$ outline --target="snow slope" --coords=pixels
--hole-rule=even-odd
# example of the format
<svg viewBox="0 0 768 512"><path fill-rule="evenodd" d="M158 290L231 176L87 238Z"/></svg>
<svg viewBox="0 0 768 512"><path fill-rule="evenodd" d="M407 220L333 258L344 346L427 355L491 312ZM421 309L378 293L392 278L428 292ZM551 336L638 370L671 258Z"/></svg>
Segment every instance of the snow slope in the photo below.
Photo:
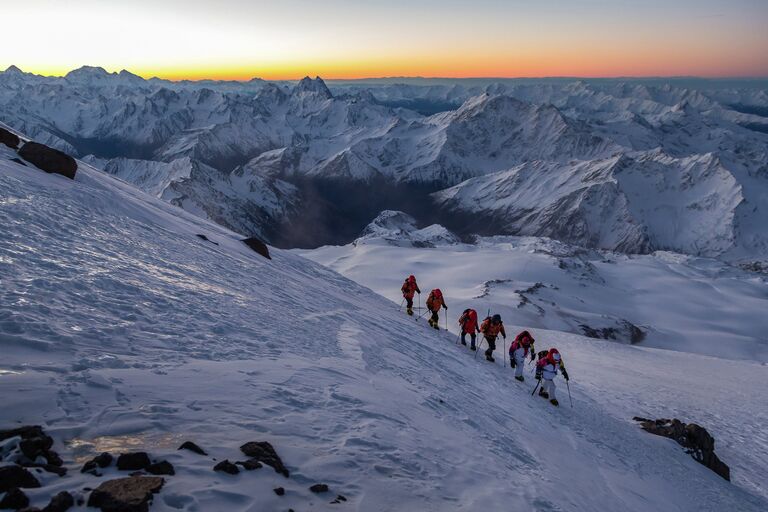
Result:
<svg viewBox="0 0 768 512"><path fill-rule="evenodd" d="M415 273L425 292L434 287L440 287L453 310L452 321L464 308L473 307L483 315L489 308L515 324L591 335L644 346L736 359L750 359L768 363L768 316L768 278L764 275L735 268L715 260L665 252L634 256L583 249L543 238L525 237L482 237L474 244L445 244L427 247L412 242L413 237L407 225L396 235L391 231L376 238L367 229L359 240L346 246L328 246L298 253L325 265L399 303L402 280L411 273Z"/></svg>
<svg viewBox="0 0 768 512"><path fill-rule="evenodd" d="M530 394L531 384L518 385L504 367L474 360L453 344L454 336L430 330L397 312L396 305L332 271L289 252L274 250L271 262L250 251L235 234L138 191L82 163L74 182L8 161L13 154L0 146L0 396L0 427L39 422L52 435L71 472L64 478L42 476L44 488L28 491L35 505L43 505L54 492L94 487L101 479L79 473L76 461L94 451L144 448L176 465L177 471L155 499L152 511L263 510L487 510L520 509L585 511L600 510L760 511L768 508L768 440L765 436L768 376L765 366L614 344L556 332L536 331L541 346L558 344L570 369L574 406L556 409ZM718 440L718 453L733 469L733 483L727 483L683 453L672 441L644 434L629 418L634 415L673 415L705 425ZM292 473L288 480L267 469L232 476L212 472L213 460L174 450L183 439L193 439L218 459L237 458L237 446L248 440L272 441ZM343 505L328 505L333 496L313 496L306 488L319 480L350 499ZM282 499L270 491L279 484L288 490ZM201 233L219 246L199 239Z"/></svg>

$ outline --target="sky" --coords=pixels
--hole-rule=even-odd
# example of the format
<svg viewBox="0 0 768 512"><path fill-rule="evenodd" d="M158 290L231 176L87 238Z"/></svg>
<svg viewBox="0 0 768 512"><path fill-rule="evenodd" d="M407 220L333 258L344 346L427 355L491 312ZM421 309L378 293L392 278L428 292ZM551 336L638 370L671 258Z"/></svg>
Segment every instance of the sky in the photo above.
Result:
<svg viewBox="0 0 768 512"><path fill-rule="evenodd" d="M4 42L0 57L0 70L12 64L26 71L57 76L84 65L100 66L112 72L126 69L147 78L293 79L316 74L327 79L396 76L454 77L518 77L575 76L582 77L651 76L768 77L768 0L336 0L206 0L23 0L0 0L1 24Z"/></svg>

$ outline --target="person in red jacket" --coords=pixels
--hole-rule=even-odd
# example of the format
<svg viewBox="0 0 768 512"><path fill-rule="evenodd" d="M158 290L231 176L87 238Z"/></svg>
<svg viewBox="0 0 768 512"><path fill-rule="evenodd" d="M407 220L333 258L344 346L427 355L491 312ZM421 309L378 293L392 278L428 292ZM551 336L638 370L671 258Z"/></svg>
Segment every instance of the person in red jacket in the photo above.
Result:
<svg viewBox="0 0 768 512"><path fill-rule="evenodd" d="M560 354L556 348L552 348L542 357L540 352L540 358L536 365L536 372L535 376L537 380L541 381L541 388L539 391L539 396L550 399L550 403L555 406L559 405L555 395L555 384L553 379L557 376L559 370L562 374L564 379L568 381L569 377Z"/></svg>
<svg viewBox="0 0 768 512"><path fill-rule="evenodd" d="M440 289L433 289L428 296L426 303L427 307L431 313L431 316L429 320L429 325L436 329L439 329L439 318L438 314L441 307L447 311L447 306L444 301L442 293Z"/></svg>
<svg viewBox="0 0 768 512"><path fill-rule="evenodd" d="M465 309L458 322L462 329L461 334L461 343L466 346L466 335L469 334L471 338L471 344L470 349L474 351L476 348L476 332L479 333L477 312L473 309Z"/></svg>
<svg viewBox="0 0 768 512"><path fill-rule="evenodd" d="M485 340L488 344L488 348L485 352L486 359L490 362L496 362L492 355L496 347L495 343L498 336L500 333L506 340L506 334L504 328L503 323L499 314L496 314L491 317L487 317L481 325L480 330L484 335Z"/></svg>
<svg viewBox="0 0 768 512"><path fill-rule="evenodd" d="M409 316L413 316L413 300L415 292L420 294L420 290L416 282L416 279L414 275L410 275L405 281L402 286L401 289L403 296L406 301L407 307L406 311Z"/></svg>
<svg viewBox="0 0 768 512"><path fill-rule="evenodd" d="M531 361L535 361L534 339L526 329L516 336L509 349L510 363L512 368L515 369L515 379L521 382L524 382L523 370L525 366L526 357L530 354Z"/></svg>

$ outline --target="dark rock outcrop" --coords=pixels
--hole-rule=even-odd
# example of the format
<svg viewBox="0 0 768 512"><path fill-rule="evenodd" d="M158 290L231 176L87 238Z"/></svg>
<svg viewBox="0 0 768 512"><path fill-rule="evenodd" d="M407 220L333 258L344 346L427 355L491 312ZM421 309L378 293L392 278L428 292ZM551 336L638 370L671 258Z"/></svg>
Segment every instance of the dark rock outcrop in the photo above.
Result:
<svg viewBox="0 0 768 512"><path fill-rule="evenodd" d="M105 482L91 492L87 503L89 507L98 507L104 512L147 512L154 493L159 492L164 484L164 479L160 477L135 476L111 480Z"/></svg>
<svg viewBox="0 0 768 512"><path fill-rule="evenodd" d="M202 234L196 234L196 236L202 240L206 241L218 246L219 244L220 243L210 240L206 235Z"/></svg>
<svg viewBox="0 0 768 512"><path fill-rule="evenodd" d="M225 460L220 462L213 467L214 471L223 472L234 475L239 473L239 470L236 465L225 459Z"/></svg>
<svg viewBox="0 0 768 512"><path fill-rule="evenodd" d="M33 474L23 467L16 465L12 465L8 466L0 467L0 492L5 492L15 488L38 488L42 485Z"/></svg>
<svg viewBox="0 0 768 512"><path fill-rule="evenodd" d="M264 466L257 460L255 459L249 459L245 461L237 461L236 463L244 468L244 469L249 471L258 469Z"/></svg>
<svg viewBox="0 0 768 512"><path fill-rule="evenodd" d="M634 420L640 422L642 429L650 433L672 439L685 448L687 452L697 461L707 467L726 480L730 481L730 467L722 462L714 452L715 441L705 428L693 423L687 424L675 419L662 419L652 420L635 416Z"/></svg>
<svg viewBox="0 0 768 512"><path fill-rule="evenodd" d="M289 477L289 472L271 444L267 442L248 442L240 447L242 452L253 460L261 462L274 468L276 472L282 474L286 477Z"/></svg>
<svg viewBox="0 0 768 512"><path fill-rule="evenodd" d="M0 128L0 143L4 144L9 147L13 149L18 149L20 142L20 138L15 134L1 127Z"/></svg>
<svg viewBox="0 0 768 512"><path fill-rule="evenodd" d="M146 452L137 452L133 453L127 453L119 455L117 461L117 468L120 470L144 470L152 464L149 457Z"/></svg>
<svg viewBox="0 0 768 512"><path fill-rule="evenodd" d="M86 462L81 470L81 473L95 472L97 468L105 468L111 465L113 457L109 452L104 452L89 461Z"/></svg>
<svg viewBox="0 0 768 512"><path fill-rule="evenodd" d="M203 449L196 444L190 441L186 441L177 449L180 450L185 449L204 456L208 455Z"/></svg>
<svg viewBox="0 0 768 512"><path fill-rule="evenodd" d="M329 503L333 504L337 504L342 503L347 501L347 498L344 496L340 494L334 499L335 500Z"/></svg>
<svg viewBox="0 0 768 512"><path fill-rule="evenodd" d="M0 509L11 509L16 510L29 506L29 499L24 493L24 492L17 488L13 488L8 490L4 497L0 501Z"/></svg>
<svg viewBox="0 0 768 512"><path fill-rule="evenodd" d="M146 469L147 472L154 475L175 475L175 470L173 466L170 462L164 460L164 461L157 462L149 465Z"/></svg>
<svg viewBox="0 0 768 512"><path fill-rule="evenodd" d="M278 487L273 489L276 495L280 496L284 496L285 494L285 489L282 487Z"/></svg>
<svg viewBox="0 0 768 512"><path fill-rule="evenodd" d="M39 143L33 142L27 142L18 150L18 154L25 160L31 163L40 169L48 173L53 173L60 174L70 179L74 179L78 167L76 161L70 156L60 151Z"/></svg>
<svg viewBox="0 0 768 512"><path fill-rule="evenodd" d="M54 496L46 507L44 508L42 512L65 512L75 504L73 496L69 492L63 491Z"/></svg>
<svg viewBox="0 0 768 512"><path fill-rule="evenodd" d="M264 242L255 237L250 237L241 241L244 243L254 251L266 258L271 260L268 248Z"/></svg>
<svg viewBox="0 0 768 512"><path fill-rule="evenodd" d="M313 484L309 489L311 492L316 493L324 493L329 491L329 487L325 484Z"/></svg>
<svg viewBox="0 0 768 512"><path fill-rule="evenodd" d="M51 437L46 434L41 426L35 425L31 425L8 430L0 431L0 441L14 437L20 437L19 448L23 456L19 462L22 465L28 467L40 467L47 471L56 473L62 476L66 473L66 469L62 468L63 462L61 458L52 448L54 441ZM42 457L48 462L44 464L36 462L38 457Z"/></svg>

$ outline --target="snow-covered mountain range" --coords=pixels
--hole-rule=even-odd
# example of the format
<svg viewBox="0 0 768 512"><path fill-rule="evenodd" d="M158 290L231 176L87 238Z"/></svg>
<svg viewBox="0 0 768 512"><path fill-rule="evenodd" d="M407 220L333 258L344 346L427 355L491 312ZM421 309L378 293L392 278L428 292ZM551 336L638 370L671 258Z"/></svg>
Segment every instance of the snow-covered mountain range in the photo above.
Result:
<svg viewBox="0 0 768 512"><path fill-rule="evenodd" d="M106 481L130 474L113 466L81 473L83 462L102 452L144 451L175 466L152 501L151 511L356 510L362 511L545 510L592 511L597 510L764 511L768 505L768 444L764 434L768 373L760 361L727 359L620 344L515 324L506 312L508 333L531 328L541 349L558 346L568 367L573 408L561 380L559 409L532 395L533 381L515 382L508 367L477 360L449 333L435 331L397 311L396 304L324 267L288 251L273 248L270 261L243 245L238 234L144 193L81 161L74 180L41 171L0 143L0 397L0 430L38 424L51 436L66 474L33 469L36 486L23 486L32 506L41 508L58 492L71 491L77 504ZM731 483L692 459L673 441L645 433L630 419L634 416L679 418L705 426L715 436L718 455L731 467ZM231 474L213 470L218 463L243 457L238 447L249 441L270 442L286 465L286 477L268 467ZM399 226L411 231L412 220L389 211L371 229L392 238ZM8 458L19 454L20 438L3 438L0 469L17 467ZM436 260L412 261L425 290L434 284L427 270ZM185 439L199 444L208 455L177 449ZM326 483L330 492L315 494L308 489L315 483ZM80 503L70 510L95 510ZM380 242L385 249L410 250ZM449 301L451 316L461 306ZM359 250L377 244L370 238Z"/></svg>
<svg viewBox="0 0 768 512"><path fill-rule="evenodd" d="M544 235L583 246L637 253L664 250L735 260L764 260L768 246L768 178L768 90L765 83L680 80L636 81L520 80L392 83L340 82L329 86L318 78L291 83L245 82L171 82L85 67L60 78L40 77L12 68L0 74L0 120L45 143L90 160L159 197L243 233L259 235L284 247L350 242L374 215L385 209L404 210L422 224L441 223L459 234ZM441 112L424 115L431 105Z"/></svg>

